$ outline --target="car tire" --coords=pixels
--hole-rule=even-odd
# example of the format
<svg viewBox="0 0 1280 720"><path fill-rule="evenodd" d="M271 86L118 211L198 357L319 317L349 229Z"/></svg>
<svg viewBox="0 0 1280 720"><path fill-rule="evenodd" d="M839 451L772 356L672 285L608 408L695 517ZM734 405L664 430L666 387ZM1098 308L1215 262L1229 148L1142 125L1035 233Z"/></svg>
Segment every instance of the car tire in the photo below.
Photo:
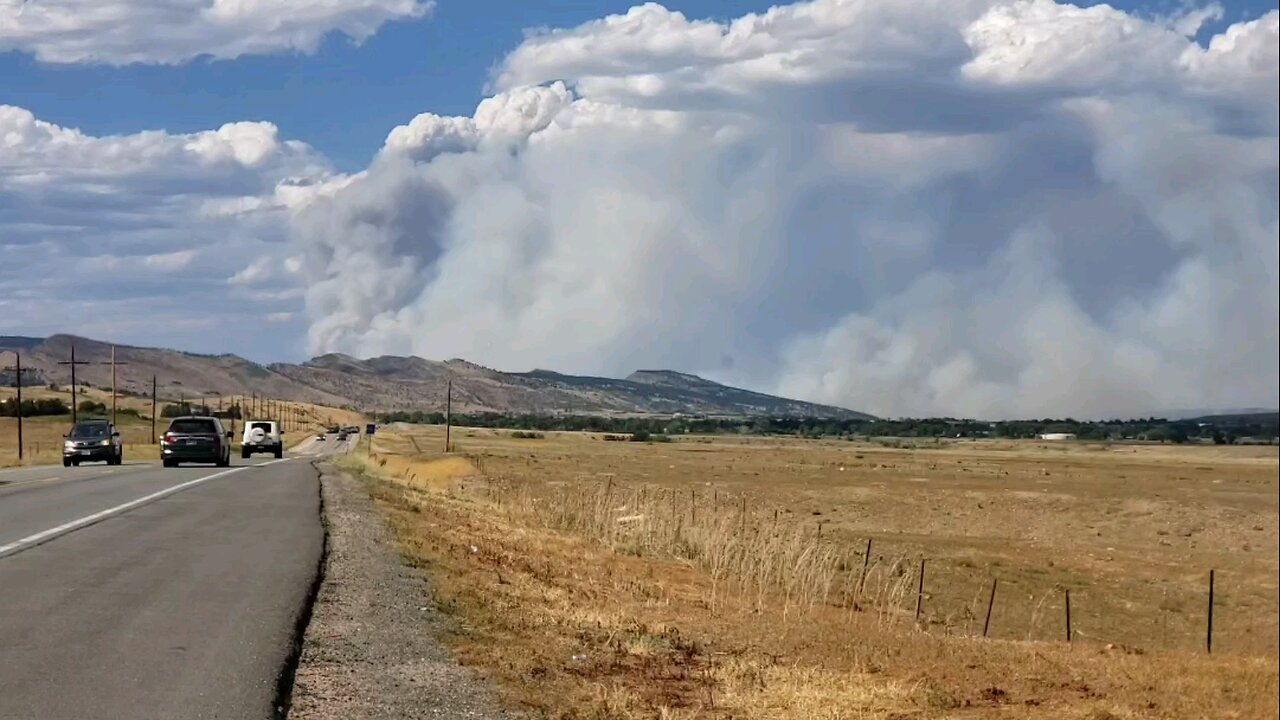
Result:
<svg viewBox="0 0 1280 720"><path fill-rule="evenodd" d="M162 463L164 468L171 468L176 466L176 462L170 459L163 459Z"/></svg>
<svg viewBox="0 0 1280 720"><path fill-rule="evenodd" d="M74 466L78 467L80 464L80 460L74 458L71 462L73 466Z"/></svg>
<svg viewBox="0 0 1280 720"><path fill-rule="evenodd" d="M250 458L251 452L247 449L242 449L241 454L241 459L246 459Z"/></svg>
<svg viewBox="0 0 1280 720"><path fill-rule="evenodd" d="M63 466L66 467L70 467L71 465L71 460L68 458L64 457L63 462Z"/></svg>
<svg viewBox="0 0 1280 720"><path fill-rule="evenodd" d="M281 459L283 456L283 449L281 445L277 445L274 450L274 457L277 459Z"/></svg>

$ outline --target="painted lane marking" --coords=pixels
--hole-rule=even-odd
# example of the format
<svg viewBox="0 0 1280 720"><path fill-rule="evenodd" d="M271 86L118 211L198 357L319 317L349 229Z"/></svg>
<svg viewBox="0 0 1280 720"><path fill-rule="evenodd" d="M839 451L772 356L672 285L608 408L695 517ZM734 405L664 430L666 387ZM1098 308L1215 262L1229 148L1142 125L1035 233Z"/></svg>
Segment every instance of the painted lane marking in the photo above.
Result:
<svg viewBox="0 0 1280 720"><path fill-rule="evenodd" d="M145 496L57 526L4 545L0 545L0 559L39 545L61 536L89 526L115 515L128 511L209 481L255 467L262 467L286 460L282 459L256 465L233 468L185 482Z"/></svg>

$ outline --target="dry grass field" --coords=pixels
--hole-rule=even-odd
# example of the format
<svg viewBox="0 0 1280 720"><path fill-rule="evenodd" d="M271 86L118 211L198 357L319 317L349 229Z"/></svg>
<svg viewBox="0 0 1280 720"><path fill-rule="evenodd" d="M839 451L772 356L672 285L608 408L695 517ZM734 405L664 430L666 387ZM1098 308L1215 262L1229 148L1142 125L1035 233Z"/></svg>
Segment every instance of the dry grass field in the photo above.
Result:
<svg viewBox="0 0 1280 720"><path fill-rule="evenodd" d="M428 569L441 603L463 621L452 641L463 660L491 673L513 700L557 718L943 718L1277 718L1277 457L1275 448L1151 446L1021 442L859 443L750 438L681 438L671 443L610 442L589 434L552 433L524 440L504 431L454 429L455 453L444 457L442 428L403 426L381 430L370 457L363 450L345 461L364 475L410 560ZM1213 654L1205 653L1208 570L1216 570ZM987 636L982 638L993 580L998 580ZM1072 643L1066 642L1066 591L1070 591Z"/></svg>
<svg viewBox="0 0 1280 720"><path fill-rule="evenodd" d="M24 465L55 464L61 462L62 435L72 426L70 414L61 416L28 417L23 419L25 452ZM117 422L122 434L126 459L159 458L156 446L151 443L151 399L143 397L122 395L117 397L117 410L132 409L139 415L117 414ZM359 424L364 421L360 414L330 407L293 402L294 407L301 408L305 422L303 426L286 433L286 442L290 445L303 441L314 431L330 421L342 424ZM17 465L17 418L0 417L0 467ZM69 394L64 391L53 391L43 388L23 388L23 400L55 397L69 402ZM101 403L110 408L110 391L88 387L79 399ZM15 397L16 391L12 388L0 388L0 401ZM168 421L161 417L157 423L157 433L162 432ZM238 423L233 445L237 446L240 441ZM161 403L177 402L177 398L167 399L162 396ZM217 398L208 398L209 403L216 409Z"/></svg>

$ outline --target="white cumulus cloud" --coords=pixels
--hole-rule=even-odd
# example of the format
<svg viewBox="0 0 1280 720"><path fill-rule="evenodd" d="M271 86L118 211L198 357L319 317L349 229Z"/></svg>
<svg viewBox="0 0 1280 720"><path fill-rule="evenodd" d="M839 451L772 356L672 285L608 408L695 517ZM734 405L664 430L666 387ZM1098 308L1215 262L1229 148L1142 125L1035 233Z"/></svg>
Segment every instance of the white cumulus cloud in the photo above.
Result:
<svg viewBox="0 0 1280 720"><path fill-rule="evenodd" d="M40 61L51 63L103 63L117 65L136 63L176 63L203 56L223 58L288 51L313 52L323 37L337 31L360 43L372 35L386 22L424 17L434 5L428 0L0 0L0 51L16 50L31 53Z"/></svg>
<svg viewBox="0 0 1280 720"><path fill-rule="evenodd" d="M533 33L495 68L490 96L471 117L420 116L392 131L374 164L292 210L297 268L305 280L312 350L458 356L505 368L615 373L660 365L881 414L1092 416L1193 406L1277 404L1277 11L1226 28L1201 47L1191 35L1221 12L1209 5L1172 18L1141 18L1103 5L1085 9L1044 0L903 3L896 0L813 0L721 22L694 20L652 3L574 28Z"/></svg>
<svg viewBox="0 0 1280 720"><path fill-rule="evenodd" d="M127 341L175 343L195 349L226 351L210 327L239 331L242 319L263 313L260 302L242 287L269 282L289 251L287 240L290 193L322 194L324 188L344 182L325 159L303 143L281 139L274 124L262 122L231 123L215 130L184 135L155 131L100 137L40 120L24 108L0 105L0 294L17 305L0 319L0 332L76 331ZM299 309L297 298L286 298L289 309L274 301L269 310L278 314ZM288 347L277 329L273 347L279 352ZM191 335L171 334L185 327Z"/></svg>

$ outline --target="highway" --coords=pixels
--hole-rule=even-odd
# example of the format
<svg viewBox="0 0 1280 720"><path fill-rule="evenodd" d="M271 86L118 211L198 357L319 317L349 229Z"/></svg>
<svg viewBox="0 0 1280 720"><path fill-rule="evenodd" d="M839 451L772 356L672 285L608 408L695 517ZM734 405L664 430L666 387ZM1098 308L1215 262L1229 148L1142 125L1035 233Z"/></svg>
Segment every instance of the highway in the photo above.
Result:
<svg viewBox="0 0 1280 720"><path fill-rule="evenodd" d="M232 469L198 466L164 469L156 462L129 461L121 466L45 467L0 471L0 719L44 720L229 718L246 719L277 717L278 680L290 661L299 624L317 576L324 540L317 473L306 457L345 449L332 440L306 442L283 460L233 458Z"/></svg>

